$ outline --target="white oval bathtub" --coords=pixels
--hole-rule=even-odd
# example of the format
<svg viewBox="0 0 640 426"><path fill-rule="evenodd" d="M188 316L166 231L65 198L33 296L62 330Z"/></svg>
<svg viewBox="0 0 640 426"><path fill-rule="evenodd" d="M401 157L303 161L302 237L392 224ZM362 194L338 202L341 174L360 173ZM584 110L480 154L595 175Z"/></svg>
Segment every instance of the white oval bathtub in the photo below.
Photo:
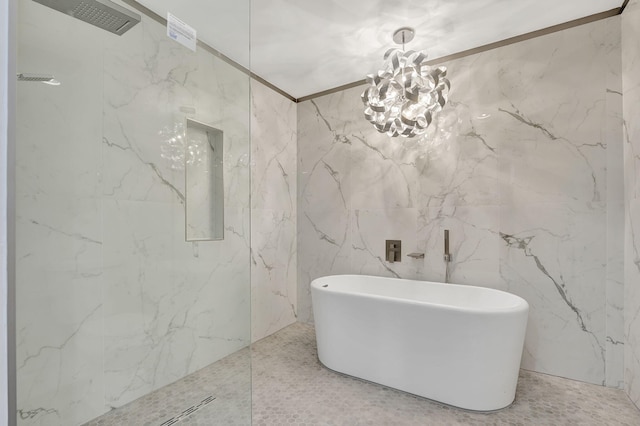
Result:
<svg viewBox="0 0 640 426"><path fill-rule="evenodd" d="M311 288L319 361L330 369L464 409L486 411L502 409L514 401L529 309L527 302L519 297L502 291L479 287L357 275L337 275L315 279L311 284Z"/></svg>

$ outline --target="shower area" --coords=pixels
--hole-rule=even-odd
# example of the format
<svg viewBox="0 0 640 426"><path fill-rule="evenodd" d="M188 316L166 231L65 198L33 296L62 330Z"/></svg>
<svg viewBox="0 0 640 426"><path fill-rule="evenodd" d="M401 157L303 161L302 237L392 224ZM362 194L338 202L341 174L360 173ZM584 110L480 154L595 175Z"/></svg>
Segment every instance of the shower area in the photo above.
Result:
<svg viewBox="0 0 640 426"><path fill-rule="evenodd" d="M17 391L18 425L82 424L234 354L233 388L202 395L203 410L222 404L235 411L232 417L250 422L251 375L248 346L251 340L250 253L250 79L247 71L199 41L195 52L168 37L166 20L133 1L57 2L22 0L18 1L18 73L22 74L17 86L16 206ZM226 32L249 58L249 0L240 0L218 12L213 4L204 19L217 26L226 20ZM56 5L83 15L77 19L47 5ZM125 16L125 24L110 14L115 11Z"/></svg>

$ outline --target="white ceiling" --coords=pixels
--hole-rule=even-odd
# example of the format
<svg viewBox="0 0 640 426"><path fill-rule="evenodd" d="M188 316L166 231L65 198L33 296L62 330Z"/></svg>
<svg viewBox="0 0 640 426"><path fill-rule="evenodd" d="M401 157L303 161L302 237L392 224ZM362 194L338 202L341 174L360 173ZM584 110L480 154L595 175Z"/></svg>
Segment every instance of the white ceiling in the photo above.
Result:
<svg viewBox="0 0 640 426"><path fill-rule="evenodd" d="M374 72L381 66L384 52L395 45L391 39L393 31L404 26L415 27L416 37L406 48L425 51L430 59L434 59L558 24L620 7L624 0L253 0L199 0L181 1L163 0L137 0L164 17L169 11L198 30L198 38L295 98L302 97L363 79L366 74Z"/></svg>

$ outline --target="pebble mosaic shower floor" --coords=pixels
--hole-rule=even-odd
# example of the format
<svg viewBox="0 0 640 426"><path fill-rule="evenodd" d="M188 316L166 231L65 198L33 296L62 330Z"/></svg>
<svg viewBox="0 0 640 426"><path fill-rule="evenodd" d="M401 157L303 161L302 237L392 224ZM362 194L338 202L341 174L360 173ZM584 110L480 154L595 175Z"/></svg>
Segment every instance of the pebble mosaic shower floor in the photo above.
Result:
<svg viewBox="0 0 640 426"><path fill-rule="evenodd" d="M175 383L87 423L91 426L134 425L251 425L408 425L640 425L640 413L622 391L521 370L515 404L503 410L485 414L464 411L371 383L338 374L323 367L317 360L313 326L296 323L254 344L251 355L248 350L240 351ZM250 400L248 368L249 356L253 357L252 370L253 400ZM252 404L252 421L248 415Z"/></svg>

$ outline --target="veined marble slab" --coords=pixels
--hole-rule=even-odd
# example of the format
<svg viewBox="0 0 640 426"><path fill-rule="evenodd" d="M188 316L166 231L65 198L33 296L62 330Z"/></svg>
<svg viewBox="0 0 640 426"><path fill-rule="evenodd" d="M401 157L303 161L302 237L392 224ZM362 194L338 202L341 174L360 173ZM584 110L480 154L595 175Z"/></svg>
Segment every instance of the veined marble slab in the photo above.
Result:
<svg viewBox="0 0 640 426"><path fill-rule="evenodd" d="M250 98L249 77L205 51L190 52L166 37L165 28L147 17L121 38L31 1L20 1L19 66L23 72L51 72L63 85L55 87L38 84L21 84L18 90L17 205L18 416L22 425L78 425L195 371L250 344ZM167 135L178 135L187 116L224 130L225 240L185 243L184 167L167 153Z"/></svg>
<svg viewBox="0 0 640 426"><path fill-rule="evenodd" d="M251 264L252 340L257 341L296 321L297 289L297 142L296 104L256 81L252 81L251 152L252 165L251 212Z"/></svg>
<svg viewBox="0 0 640 426"><path fill-rule="evenodd" d="M620 142L616 132L620 117L617 54L620 44L618 18L600 21L446 63L452 86L448 104L424 137L416 139L391 138L376 132L362 116L361 86L299 104L298 115L299 184L298 305L299 319L312 321L308 290L310 281L319 276L340 273L365 273L432 280L444 278L443 230L451 230L451 282L504 289L525 297L532 306L523 367L589 382L619 387L622 375L621 266L621 242L619 170ZM384 261L384 239L403 239L403 253L425 252L424 260L405 258L393 264Z"/></svg>
<svg viewBox="0 0 640 426"><path fill-rule="evenodd" d="M640 242L640 119L640 57L640 1L631 0L622 15L622 86L624 127L623 125L625 190L624 201L625 223L624 277L625 289L624 295L625 339L625 389L636 406L640 407Z"/></svg>

